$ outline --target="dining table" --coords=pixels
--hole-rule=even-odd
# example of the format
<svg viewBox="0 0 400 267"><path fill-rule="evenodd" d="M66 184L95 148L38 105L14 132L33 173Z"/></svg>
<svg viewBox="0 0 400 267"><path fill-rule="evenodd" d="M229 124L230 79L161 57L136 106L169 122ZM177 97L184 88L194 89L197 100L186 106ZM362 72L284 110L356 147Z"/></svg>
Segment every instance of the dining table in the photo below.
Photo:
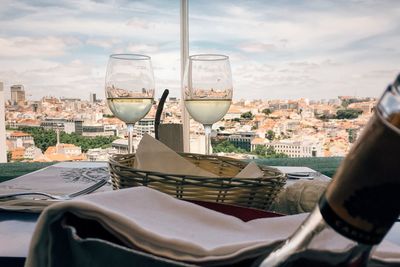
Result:
<svg viewBox="0 0 400 267"><path fill-rule="evenodd" d="M39 217L41 213L23 212L0 209L0 266L23 266L29 251L30 241ZM236 206L230 207L222 204L202 203L200 200L197 204L213 210L238 217L244 220L267 217L279 216L279 214L269 212L255 209L250 209ZM138 266L142 265L161 266L185 266L185 264L169 260L152 255L143 251L135 251L135 259ZM396 222L385 238L394 243L400 245L400 222ZM284 173L300 173L315 172L314 170L304 167L275 166ZM287 182L290 184L294 184L309 177L298 177L298 179L292 179ZM75 164L77 163L60 163L59 166L63 167ZM106 167L107 163L102 163L96 167ZM329 177L322 176L320 179L329 179ZM91 163L80 163L84 166Z"/></svg>

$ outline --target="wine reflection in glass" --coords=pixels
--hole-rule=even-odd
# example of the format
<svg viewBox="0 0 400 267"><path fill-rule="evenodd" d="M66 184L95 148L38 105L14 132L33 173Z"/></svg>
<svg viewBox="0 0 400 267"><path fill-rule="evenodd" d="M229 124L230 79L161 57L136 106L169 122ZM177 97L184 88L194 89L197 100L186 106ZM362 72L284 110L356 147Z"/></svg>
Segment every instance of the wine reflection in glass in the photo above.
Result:
<svg viewBox="0 0 400 267"><path fill-rule="evenodd" d="M150 57L145 55L133 54L114 54L109 57L106 74L105 85L107 103L110 109L115 116L127 124L128 136L128 153L133 153L133 128L135 123L144 117L150 110L153 102L155 89L153 70Z"/></svg>
<svg viewBox="0 0 400 267"><path fill-rule="evenodd" d="M203 125L205 130L205 151L206 155L210 155L211 145L211 136L212 125L216 122L222 119L229 109L231 104L233 91L231 70L230 66L229 57L225 55L209 54L190 55L187 63L184 76L184 101L186 109L193 119Z"/></svg>

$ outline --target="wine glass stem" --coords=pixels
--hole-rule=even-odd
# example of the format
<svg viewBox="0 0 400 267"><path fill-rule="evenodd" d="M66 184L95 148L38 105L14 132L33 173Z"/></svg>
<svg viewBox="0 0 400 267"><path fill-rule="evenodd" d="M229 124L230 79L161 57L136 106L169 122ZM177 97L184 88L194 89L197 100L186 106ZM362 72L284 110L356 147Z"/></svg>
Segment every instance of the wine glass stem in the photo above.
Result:
<svg viewBox="0 0 400 267"><path fill-rule="evenodd" d="M205 153L206 155L210 155L211 153L211 137L212 125L210 124L206 124L208 125L204 125L205 133Z"/></svg>
<svg viewBox="0 0 400 267"><path fill-rule="evenodd" d="M133 153L133 132L134 124L127 124L128 140L128 153L131 154Z"/></svg>

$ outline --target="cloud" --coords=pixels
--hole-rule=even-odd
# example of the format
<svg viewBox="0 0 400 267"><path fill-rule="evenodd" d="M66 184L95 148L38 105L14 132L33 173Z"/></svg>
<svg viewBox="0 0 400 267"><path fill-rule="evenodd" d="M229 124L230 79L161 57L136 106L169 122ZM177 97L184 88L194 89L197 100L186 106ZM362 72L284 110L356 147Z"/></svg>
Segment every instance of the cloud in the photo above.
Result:
<svg viewBox="0 0 400 267"><path fill-rule="evenodd" d="M150 53L154 53L158 51L159 49L160 48L156 45L140 44L129 44L127 48L126 49L127 52L134 53L143 53L145 54Z"/></svg>
<svg viewBox="0 0 400 267"><path fill-rule="evenodd" d="M54 62L48 62L39 67L22 70L0 70L0 77L4 77L5 89L13 84L24 84L28 95L31 95L31 99L38 99L45 95L51 95L71 97L81 97L93 91L101 91L104 81L104 68L101 74L95 66L76 60L73 61L65 64L61 64Z"/></svg>
<svg viewBox="0 0 400 267"><path fill-rule="evenodd" d="M101 38L88 38L90 39L86 40L86 44L91 45L97 46L103 48L111 48L115 45L121 43L121 40L117 39Z"/></svg>
<svg viewBox="0 0 400 267"><path fill-rule="evenodd" d="M128 21L127 21L126 25L133 29L145 29L155 28L156 25L153 23L143 20L135 18Z"/></svg>
<svg viewBox="0 0 400 267"><path fill-rule="evenodd" d="M189 13L190 54L203 53L222 53L230 56L233 74L235 98L293 98L300 97L321 98L334 97L339 94L379 95L385 85L393 79L399 69L400 53L400 28L397 23L400 13L400 3L393 1L260 1L232 1L224 0L212 2L199 0L191 2ZM88 0L76 1L63 0L57 1L4 0L4 5L0 5L0 78L10 83L24 83L36 96L50 92L59 96L77 96L78 91L84 95L92 91L102 94L107 56L112 53L142 53L151 55L155 74L157 95L165 88L171 89L171 94L180 96L179 1L163 1L159 0L143 1L111 0L92 1Z"/></svg>
<svg viewBox="0 0 400 267"><path fill-rule="evenodd" d="M254 53L260 53L268 51L271 51L276 49L276 47L274 44L258 43L245 43L240 45L239 44L239 49L240 49L245 52Z"/></svg>
<svg viewBox="0 0 400 267"><path fill-rule="evenodd" d="M7 37L0 38L0 56L3 57L44 57L44 58L64 55L71 46L75 46L80 44L79 40L73 38L69 38L45 37L41 38L35 37L26 37L23 36L19 37Z"/></svg>

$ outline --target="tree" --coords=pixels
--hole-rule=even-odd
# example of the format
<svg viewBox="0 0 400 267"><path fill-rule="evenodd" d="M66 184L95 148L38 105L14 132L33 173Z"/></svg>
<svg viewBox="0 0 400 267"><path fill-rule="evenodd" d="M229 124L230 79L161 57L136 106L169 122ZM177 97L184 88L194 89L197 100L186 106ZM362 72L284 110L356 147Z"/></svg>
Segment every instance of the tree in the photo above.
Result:
<svg viewBox="0 0 400 267"><path fill-rule="evenodd" d="M266 108L262 110L262 114L263 113L268 116L269 115L273 112L270 110L272 109Z"/></svg>
<svg viewBox="0 0 400 267"><path fill-rule="evenodd" d="M87 152L88 149L95 148L105 148L111 146L111 143L117 138L114 136L106 136L87 137L79 135L75 133L68 134L64 132L60 132L60 143L73 144L82 148L82 152ZM57 141L56 133L52 130L46 130L42 128L36 127L23 127L19 129L24 132L28 133L32 135L34 139L35 145L43 151L46 151L49 146L55 146Z"/></svg>
<svg viewBox="0 0 400 267"><path fill-rule="evenodd" d="M268 146L266 150L266 157L269 158L288 158L288 155L287 155L283 153L277 153L274 148L273 146Z"/></svg>
<svg viewBox="0 0 400 267"><path fill-rule="evenodd" d="M11 162L12 157L12 153L9 151L7 151L7 162Z"/></svg>
<svg viewBox="0 0 400 267"><path fill-rule="evenodd" d="M354 143L357 137L357 133L355 129L350 128L350 129L347 130L348 134L348 140L350 143Z"/></svg>
<svg viewBox="0 0 400 267"><path fill-rule="evenodd" d="M103 114L103 117L108 118L114 118L116 117L112 114Z"/></svg>
<svg viewBox="0 0 400 267"><path fill-rule="evenodd" d="M266 153L267 153L267 149L265 145L256 145L255 150L254 148L254 153L257 155L265 157Z"/></svg>
<svg viewBox="0 0 400 267"><path fill-rule="evenodd" d="M266 154L268 155L272 155L277 153L276 152L273 146L268 146L266 150Z"/></svg>
<svg viewBox="0 0 400 267"><path fill-rule="evenodd" d="M356 109L345 109L341 110L338 110L336 114L336 119L353 119L357 118L361 113L362 115L362 110Z"/></svg>
<svg viewBox="0 0 400 267"><path fill-rule="evenodd" d="M251 111L247 111L249 112L246 112L242 114L241 113L241 118L251 120L254 116Z"/></svg>
<svg viewBox="0 0 400 267"><path fill-rule="evenodd" d="M335 119L336 117L335 115L327 114L323 114L321 115L316 115L316 119L317 118L323 121L328 121L330 119Z"/></svg>
<svg viewBox="0 0 400 267"><path fill-rule="evenodd" d="M265 138L266 138L271 141L275 139L275 132L271 130L268 130L266 134L265 133Z"/></svg>
<svg viewBox="0 0 400 267"><path fill-rule="evenodd" d="M351 103L349 98L349 100L348 100L346 99L342 101L341 105L345 108L347 108L350 103Z"/></svg>
<svg viewBox="0 0 400 267"><path fill-rule="evenodd" d="M236 147L235 145L230 142L226 140L221 142L220 143L213 147L213 152L218 153L218 152L231 153L246 153L246 151L244 149Z"/></svg>

